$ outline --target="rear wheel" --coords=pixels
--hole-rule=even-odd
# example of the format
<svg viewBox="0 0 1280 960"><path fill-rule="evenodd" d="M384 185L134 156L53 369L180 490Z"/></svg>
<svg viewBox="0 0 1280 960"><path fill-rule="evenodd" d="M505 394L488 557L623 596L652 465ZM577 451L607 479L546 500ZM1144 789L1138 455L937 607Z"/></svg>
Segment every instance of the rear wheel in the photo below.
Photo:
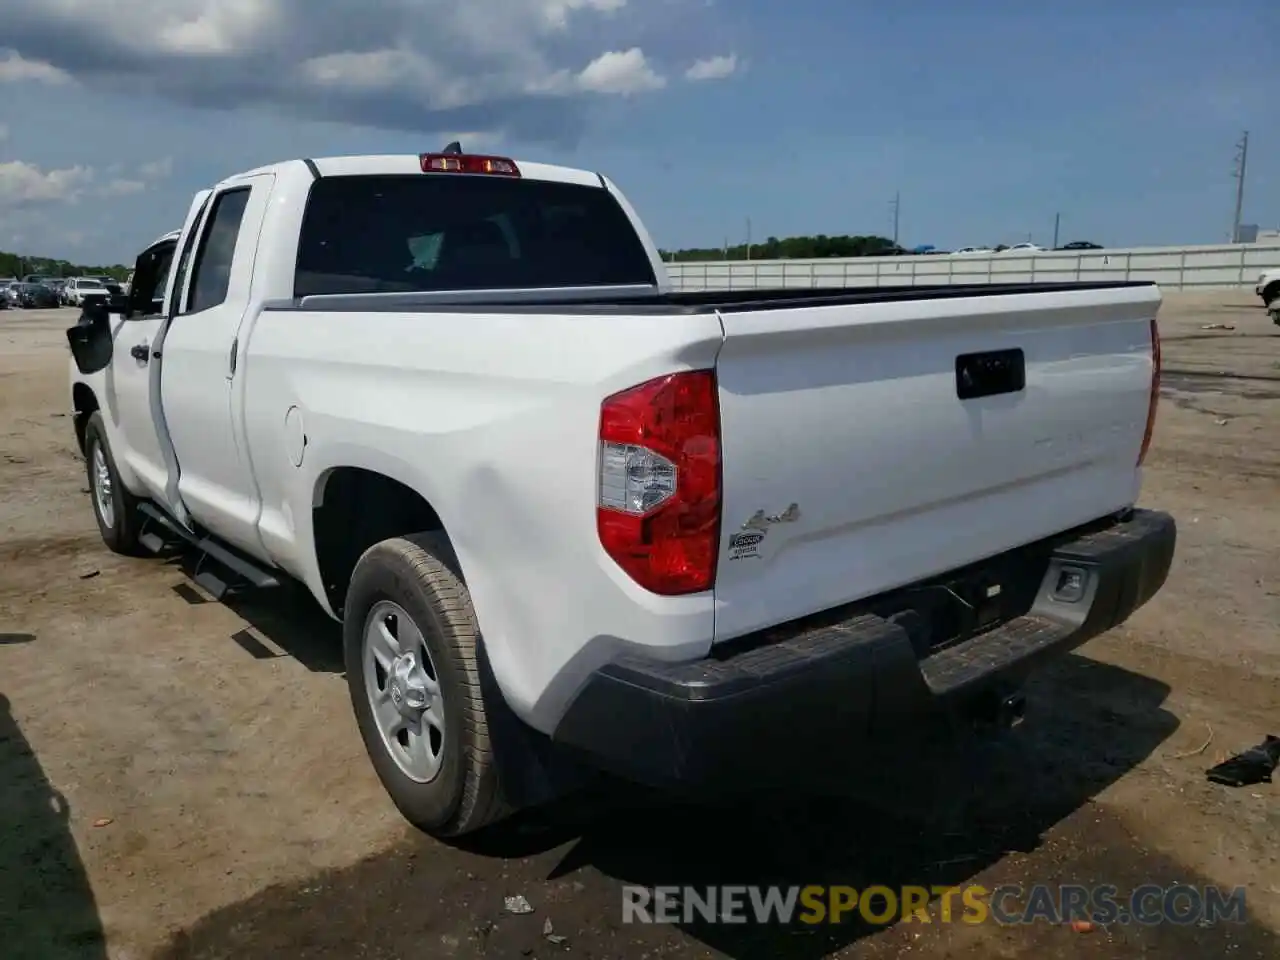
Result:
<svg viewBox="0 0 1280 960"><path fill-rule="evenodd" d="M453 551L442 533L425 533L387 540L372 546L357 563L348 591L344 614L345 671L358 727L379 778L401 814L421 830L438 837L459 836L476 830L510 813L501 796L481 684L478 659L479 633L468 592L461 580Z"/></svg>
<svg viewBox="0 0 1280 960"><path fill-rule="evenodd" d="M107 440L101 412L93 411L86 424L84 445L88 482L96 520L103 540L112 551L127 555L138 555L143 552L139 543L138 500L126 489L121 481Z"/></svg>

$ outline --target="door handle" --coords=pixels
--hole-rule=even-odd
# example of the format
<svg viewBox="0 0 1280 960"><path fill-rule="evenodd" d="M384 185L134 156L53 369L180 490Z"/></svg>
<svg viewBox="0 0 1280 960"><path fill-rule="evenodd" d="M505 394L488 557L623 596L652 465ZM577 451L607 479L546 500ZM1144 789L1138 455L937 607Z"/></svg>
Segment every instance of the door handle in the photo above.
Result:
<svg viewBox="0 0 1280 960"><path fill-rule="evenodd" d="M148 362L150 355L149 345L145 343L134 345L130 350L130 355L137 360L144 363Z"/></svg>

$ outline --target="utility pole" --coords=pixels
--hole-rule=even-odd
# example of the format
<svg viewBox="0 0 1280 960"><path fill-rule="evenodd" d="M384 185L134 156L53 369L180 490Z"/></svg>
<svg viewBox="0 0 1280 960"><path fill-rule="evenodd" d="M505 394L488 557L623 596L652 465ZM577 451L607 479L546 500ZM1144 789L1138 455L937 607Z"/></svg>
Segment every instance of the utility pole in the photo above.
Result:
<svg viewBox="0 0 1280 960"><path fill-rule="evenodd" d="M752 226L750 216L746 220L746 258L749 262L751 258L752 244Z"/></svg>
<svg viewBox="0 0 1280 960"><path fill-rule="evenodd" d="M1059 245L1059 237L1060 213L1055 213L1055 219L1053 235L1053 249L1058 249Z"/></svg>
<svg viewBox="0 0 1280 960"><path fill-rule="evenodd" d="M896 247L898 245L899 237L900 207L900 192L895 192L895 196L891 204L893 211L893 242Z"/></svg>
<svg viewBox="0 0 1280 960"><path fill-rule="evenodd" d="M1239 243L1243 207L1249 131L1244 131L1242 138L1237 145L1236 168L1233 174L1237 181L1236 198L1231 243Z"/></svg>

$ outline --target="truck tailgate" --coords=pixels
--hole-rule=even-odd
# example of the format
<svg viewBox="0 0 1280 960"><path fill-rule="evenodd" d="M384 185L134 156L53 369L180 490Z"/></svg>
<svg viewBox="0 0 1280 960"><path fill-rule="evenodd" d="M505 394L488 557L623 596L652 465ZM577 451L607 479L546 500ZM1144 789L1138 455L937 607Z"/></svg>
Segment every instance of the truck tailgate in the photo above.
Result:
<svg viewBox="0 0 1280 960"><path fill-rule="evenodd" d="M1134 504L1140 485L1139 454L1147 422L1153 369L1152 324L1161 300L1155 285L874 302L794 308L720 311L725 337L717 362L722 424L723 532L716 586L716 641L722 641L912 583L1077 526Z"/></svg>

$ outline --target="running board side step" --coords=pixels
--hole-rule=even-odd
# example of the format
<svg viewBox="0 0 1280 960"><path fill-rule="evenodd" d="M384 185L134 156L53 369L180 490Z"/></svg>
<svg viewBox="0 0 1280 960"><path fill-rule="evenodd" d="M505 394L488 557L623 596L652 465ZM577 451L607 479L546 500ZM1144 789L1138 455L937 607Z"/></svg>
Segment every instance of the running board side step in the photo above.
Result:
<svg viewBox="0 0 1280 960"><path fill-rule="evenodd" d="M279 580L272 574L252 561L207 537L200 537L180 525L152 504L144 502L137 507L147 521L153 521L198 551L202 555L193 578L197 584L219 601L228 592L229 584L210 570L201 568L205 558L210 558L233 572L255 587L264 589L280 586ZM165 538L159 534L145 530L139 537L139 542L153 553L159 553L166 545Z"/></svg>

